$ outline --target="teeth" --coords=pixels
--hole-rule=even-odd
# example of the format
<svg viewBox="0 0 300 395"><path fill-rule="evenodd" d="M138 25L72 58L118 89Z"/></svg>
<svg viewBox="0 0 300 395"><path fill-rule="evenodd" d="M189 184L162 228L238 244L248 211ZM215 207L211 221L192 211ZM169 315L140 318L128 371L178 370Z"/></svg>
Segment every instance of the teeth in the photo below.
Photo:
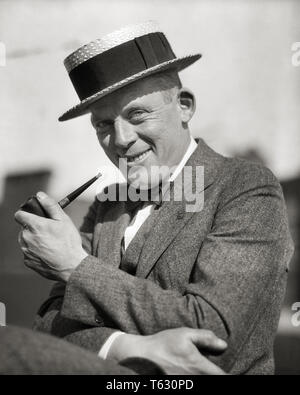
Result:
<svg viewBox="0 0 300 395"><path fill-rule="evenodd" d="M150 149L145 152L139 155L134 157L128 158L128 162L135 162L143 160L147 155L150 150Z"/></svg>

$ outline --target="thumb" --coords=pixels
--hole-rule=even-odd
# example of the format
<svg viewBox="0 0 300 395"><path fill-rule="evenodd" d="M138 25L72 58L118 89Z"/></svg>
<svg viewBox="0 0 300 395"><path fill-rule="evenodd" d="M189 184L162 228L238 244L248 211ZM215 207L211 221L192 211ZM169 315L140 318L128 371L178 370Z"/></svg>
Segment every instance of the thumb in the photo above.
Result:
<svg viewBox="0 0 300 395"><path fill-rule="evenodd" d="M66 215L62 209L56 201L43 192L38 192L36 196L39 202L51 218L55 220L60 220L66 217Z"/></svg>

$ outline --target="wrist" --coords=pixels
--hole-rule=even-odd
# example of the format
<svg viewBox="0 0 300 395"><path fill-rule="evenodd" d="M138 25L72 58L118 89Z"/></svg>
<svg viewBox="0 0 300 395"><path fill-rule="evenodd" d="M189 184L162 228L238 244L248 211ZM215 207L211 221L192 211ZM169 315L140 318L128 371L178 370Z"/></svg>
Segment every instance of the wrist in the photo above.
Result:
<svg viewBox="0 0 300 395"><path fill-rule="evenodd" d="M86 257L88 257L88 255L86 251L82 249L79 249L73 256L73 257L70 262L71 262L71 266L68 271L71 273L69 274L73 273Z"/></svg>
<svg viewBox="0 0 300 395"><path fill-rule="evenodd" d="M61 272L61 280L66 283L68 282L70 278L73 273L86 257L88 257L88 254L82 249L76 254L72 260L72 264L71 267Z"/></svg>
<svg viewBox="0 0 300 395"><path fill-rule="evenodd" d="M147 353L147 336L136 335L130 334L123 334L114 340L114 341L109 350L107 357L109 359L113 359L118 362L127 358L136 357L145 357Z"/></svg>
<svg viewBox="0 0 300 395"><path fill-rule="evenodd" d="M76 266L75 265L75 269L81 264L84 259L88 257L88 253L83 249L82 248L77 257L77 262L78 262Z"/></svg>

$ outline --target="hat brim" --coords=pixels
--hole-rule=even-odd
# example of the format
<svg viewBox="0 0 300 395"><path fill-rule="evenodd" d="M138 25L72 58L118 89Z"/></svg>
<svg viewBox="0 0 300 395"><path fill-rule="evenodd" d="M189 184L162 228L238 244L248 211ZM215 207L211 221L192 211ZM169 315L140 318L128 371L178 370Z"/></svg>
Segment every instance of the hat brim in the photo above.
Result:
<svg viewBox="0 0 300 395"><path fill-rule="evenodd" d="M133 75L106 88L83 100L77 105L72 108L59 117L59 121L66 121L80 116L89 113L89 109L90 105L94 103L100 99L117 90L136 81L156 73L171 69L178 71L182 70L189 66L201 58L202 54L195 54L180 58L176 58L153 67Z"/></svg>

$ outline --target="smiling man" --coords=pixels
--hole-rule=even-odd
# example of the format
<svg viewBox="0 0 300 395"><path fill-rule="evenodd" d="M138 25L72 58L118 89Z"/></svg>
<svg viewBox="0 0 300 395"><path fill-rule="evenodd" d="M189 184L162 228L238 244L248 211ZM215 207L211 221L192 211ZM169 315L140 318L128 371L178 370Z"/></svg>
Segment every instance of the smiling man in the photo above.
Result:
<svg viewBox="0 0 300 395"><path fill-rule="evenodd" d="M181 88L181 84L177 74L173 71L148 77L136 82L109 95L91 106L92 118L92 123L96 131L100 143L107 155L116 166L120 168L120 160L125 159L127 167L127 181L142 189L151 189L164 179L169 176L171 170L176 168L184 156L192 140L188 127L188 123L194 114L195 102L193 95L189 90Z"/></svg>
<svg viewBox="0 0 300 395"><path fill-rule="evenodd" d="M286 284L287 268L293 249L288 227L285 206L280 185L272 173L262 166L237 159L226 158L216 153L201 140L197 144L190 134L189 124L195 110L195 98L190 90L182 87L178 72L198 60L200 55L176 58L164 34L152 22L120 30L80 48L66 59L65 64L81 102L62 116L61 122L89 112L100 143L113 163L126 173L128 183L122 190L145 192L143 199L111 199L113 186L104 191L106 199L97 198L85 218L80 235L69 218L51 198L42 193L37 196L51 219L40 218L20 210L16 215L17 221L25 227L21 233L20 242L28 266L46 277L58 280L49 298L41 308L36 321L36 328L60 337L96 352L103 358L120 360L138 355L145 336L173 328L186 327L210 330L229 344L226 352L218 356L207 355L225 371L235 374L271 374L274 368L273 345ZM151 347L147 351L148 358L158 361L161 350ZM202 201L204 192L204 203L188 209L192 199Z"/></svg>

